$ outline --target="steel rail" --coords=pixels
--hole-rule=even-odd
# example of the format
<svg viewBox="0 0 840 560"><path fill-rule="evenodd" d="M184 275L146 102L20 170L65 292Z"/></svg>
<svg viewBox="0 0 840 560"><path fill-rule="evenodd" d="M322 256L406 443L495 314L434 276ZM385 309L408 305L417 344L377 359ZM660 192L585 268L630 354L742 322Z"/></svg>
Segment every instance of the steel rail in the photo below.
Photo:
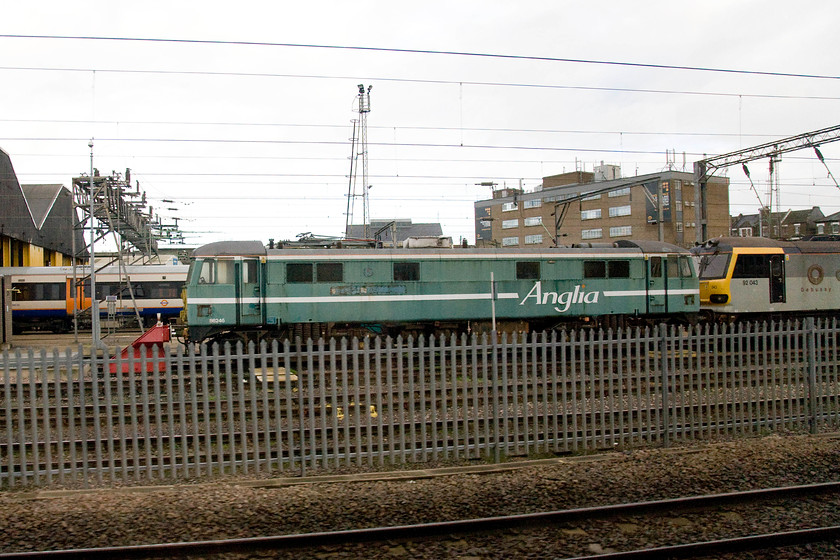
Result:
<svg viewBox="0 0 840 560"><path fill-rule="evenodd" d="M45 551L1 553L0 560L21 560L67 558L99 559L104 558L153 558L214 553L246 552L260 550L337 546L355 543L424 538L467 533L474 533L528 526L541 526L582 520L688 509L719 507L730 504L816 495L840 491L840 482L824 483L707 495L554 511L410 525L232 539ZM723 551L756 549L822 541L840 537L840 525L776 533L607 554L594 558L654 558L683 557Z"/></svg>

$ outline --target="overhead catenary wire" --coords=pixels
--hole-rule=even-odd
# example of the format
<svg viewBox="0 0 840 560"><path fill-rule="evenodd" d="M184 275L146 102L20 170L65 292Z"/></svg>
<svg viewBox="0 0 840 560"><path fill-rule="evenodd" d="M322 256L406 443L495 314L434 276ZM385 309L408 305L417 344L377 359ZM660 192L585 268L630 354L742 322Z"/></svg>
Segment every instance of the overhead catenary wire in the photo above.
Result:
<svg viewBox="0 0 840 560"><path fill-rule="evenodd" d="M708 92L689 90L676 90L641 88L631 88L554 84L540 84L515 82L460 81L436 79L401 78L377 76L366 77L365 81L445 85L530 88L589 91L702 96L765 99L814 100L838 101L840 97L828 96L759 93L727 92ZM71 72L98 73L142 74L204 76L274 78L298 79L355 80L353 76L317 74L290 74L220 71L140 69L60 67L0 66L0 70L17 71Z"/></svg>
<svg viewBox="0 0 840 560"><path fill-rule="evenodd" d="M185 44L288 48L358 51L392 53L483 58L560 63L564 63L657 69L763 76L811 79L840 80L840 76L815 74L738 69L713 67L646 63L622 61L573 58L481 52L363 46L359 45L337 45L306 43L291 43L260 41L222 40L115 36L69 35L48 34L43 35L29 34L0 34L0 38L17 39L96 41Z"/></svg>

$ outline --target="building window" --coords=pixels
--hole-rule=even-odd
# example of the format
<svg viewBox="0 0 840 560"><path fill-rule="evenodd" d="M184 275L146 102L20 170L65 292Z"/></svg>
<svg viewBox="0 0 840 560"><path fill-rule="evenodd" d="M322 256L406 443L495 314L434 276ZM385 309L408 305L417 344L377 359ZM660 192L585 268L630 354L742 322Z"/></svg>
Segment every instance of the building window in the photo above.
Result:
<svg viewBox="0 0 840 560"><path fill-rule="evenodd" d="M393 275L394 281L415 281L419 280L419 262L395 262L393 265Z"/></svg>
<svg viewBox="0 0 840 560"><path fill-rule="evenodd" d="M514 219L510 220L503 220L502 225L502 229L509 229L518 227L519 223L519 219Z"/></svg>
<svg viewBox="0 0 840 560"><path fill-rule="evenodd" d="M615 227L610 227L610 237L631 236L632 234L632 226L619 226Z"/></svg>
<svg viewBox="0 0 840 560"><path fill-rule="evenodd" d="M831 230L833 234L840 234L840 222L835 222L831 223Z"/></svg>
<svg viewBox="0 0 840 560"><path fill-rule="evenodd" d="M603 232L602 228L595 228L593 229L588 229L582 230L581 235L581 239L597 239L603 237Z"/></svg>
<svg viewBox="0 0 840 560"><path fill-rule="evenodd" d="M505 237L502 241L502 245L505 246L518 246L519 244L519 238L517 237Z"/></svg>
<svg viewBox="0 0 840 560"><path fill-rule="evenodd" d="M616 189L612 191L609 191L608 196L610 198L628 195L630 195L630 187L623 187L625 188Z"/></svg>
<svg viewBox="0 0 840 560"><path fill-rule="evenodd" d="M676 222L676 231L679 233L683 232L683 222Z"/></svg>
<svg viewBox="0 0 840 560"><path fill-rule="evenodd" d="M517 210L518 206L516 202L508 202L502 204L502 211L505 212Z"/></svg>
<svg viewBox="0 0 840 560"><path fill-rule="evenodd" d="M743 228L739 228L738 233L739 237L752 237L753 235L753 228L751 227L745 227Z"/></svg>
<svg viewBox="0 0 840 560"><path fill-rule="evenodd" d="M631 215L631 208L630 204L625 206L611 207L609 209L609 216L612 217L628 216Z"/></svg>
<svg viewBox="0 0 840 560"><path fill-rule="evenodd" d="M529 217L524 219L524 225L527 226L538 226L542 224L542 219L541 215L536 217Z"/></svg>
<svg viewBox="0 0 840 560"><path fill-rule="evenodd" d="M526 235L525 238L525 244L541 244L543 240L543 238L542 234L536 234L532 235Z"/></svg>
<svg viewBox="0 0 840 560"><path fill-rule="evenodd" d="M601 209L593 209L591 210L587 210L581 211L581 220L601 219L602 213Z"/></svg>
<svg viewBox="0 0 840 560"><path fill-rule="evenodd" d="M794 226L794 234L796 235L800 235L801 229L801 224L797 223L795 223Z"/></svg>
<svg viewBox="0 0 840 560"><path fill-rule="evenodd" d="M602 197L601 196L600 194L596 194L594 195L586 196L580 200L585 201L598 200ZM587 193L583 193L581 194L585 194Z"/></svg>
<svg viewBox="0 0 840 560"><path fill-rule="evenodd" d="M524 209L531 208L541 207L542 203L542 199L533 199L529 200L525 200L524 203Z"/></svg>

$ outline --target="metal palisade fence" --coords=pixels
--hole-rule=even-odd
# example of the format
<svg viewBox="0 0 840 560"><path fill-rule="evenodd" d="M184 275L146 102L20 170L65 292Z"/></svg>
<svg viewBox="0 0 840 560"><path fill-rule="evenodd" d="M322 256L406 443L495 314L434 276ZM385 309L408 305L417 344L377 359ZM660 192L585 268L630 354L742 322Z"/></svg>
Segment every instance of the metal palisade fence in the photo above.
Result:
<svg viewBox="0 0 840 560"><path fill-rule="evenodd" d="M807 433L834 429L839 425L838 322L808 318L802 322L657 327L616 331L584 330L518 335L311 341L247 348L178 346L164 355L155 348L138 358L84 357L72 350L4 353L0 362L0 485L5 488L134 484L223 476L292 476L352 467L374 468L471 460L501 461L513 456L536 456L752 436L770 432Z"/></svg>

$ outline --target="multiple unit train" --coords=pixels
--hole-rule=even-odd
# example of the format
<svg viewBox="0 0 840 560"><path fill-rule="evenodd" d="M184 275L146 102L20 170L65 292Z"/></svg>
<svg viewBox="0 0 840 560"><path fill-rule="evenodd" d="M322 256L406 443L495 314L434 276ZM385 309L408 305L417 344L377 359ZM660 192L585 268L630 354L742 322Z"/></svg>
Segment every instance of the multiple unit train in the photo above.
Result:
<svg viewBox="0 0 840 560"><path fill-rule="evenodd" d="M76 314L81 324L90 323L90 312L83 313L91 307L90 281L80 282L88 273L89 267L76 267L76 277L79 284L74 288L73 267L0 267L0 275L11 277L13 331L18 333L27 330L47 330L55 332L66 332L73 328L74 308L83 312ZM146 265L121 267L109 265L96 273L96 296L100 304L100 312L104 317L108 312L108 300L113 302L112 309L117 320L130 321L139 314L146 324L160 315L165 320L176 320L183 305L181 291L187 276L188 265Z"/></svg>
<svg viewBox="0 0 840 560"><path fill-rule="evenodd" d="M617 325L645 321L689 320L699 312L699 286L691 253L671 244L649 241L627 241L597 246L548 249L268 249L259 241L214 242L195 250L186 287L185 315L188 341L261 340L267 338L378 333L487 332L495 325L498 330L542 330L564 324Z"/></svg>
<svg viewBox="0 0 840 560"><path fill-rule="evenodd" d="M763 238L721 237L691 249L699 264L701 313L706 319L722 321L761 316L776 317L789 317L801 314L818 315L835 315L840 309L840 241L780 241Z"/></svg>

